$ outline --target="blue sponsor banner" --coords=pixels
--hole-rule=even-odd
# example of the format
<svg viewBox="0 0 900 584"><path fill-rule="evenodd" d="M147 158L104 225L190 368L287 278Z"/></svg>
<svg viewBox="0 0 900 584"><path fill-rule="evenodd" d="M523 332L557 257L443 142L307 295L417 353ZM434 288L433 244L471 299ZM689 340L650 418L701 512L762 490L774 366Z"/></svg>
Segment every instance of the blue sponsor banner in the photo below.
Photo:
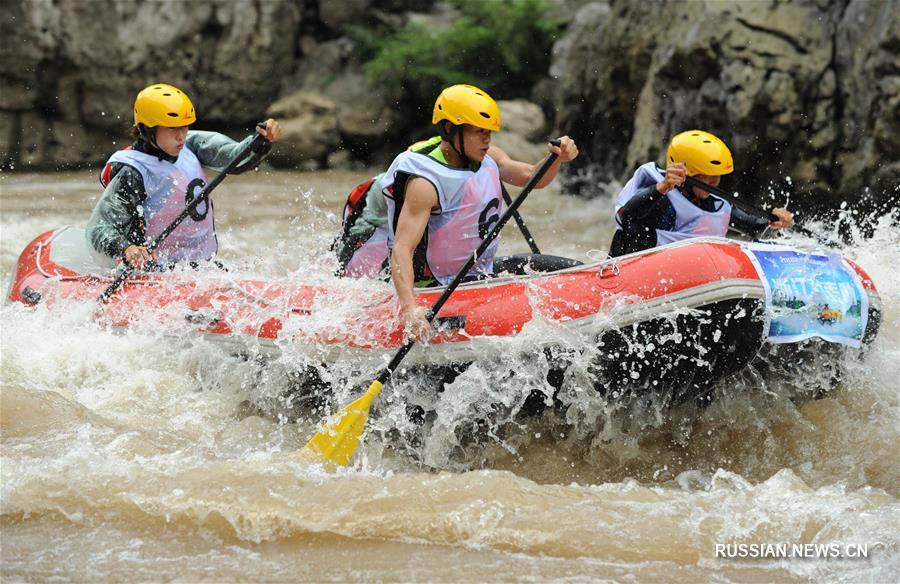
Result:
<svg viewBox="0 0 900 584"><path fill-rule="evenodd" d="M753 244L747 246L748 254L756 266L766 291L768 326L768 340L773 343L792 343L815 337L859 348L866 327L868 315L868 296L858 275L840 256L805 252L781 246Z"/></svg>

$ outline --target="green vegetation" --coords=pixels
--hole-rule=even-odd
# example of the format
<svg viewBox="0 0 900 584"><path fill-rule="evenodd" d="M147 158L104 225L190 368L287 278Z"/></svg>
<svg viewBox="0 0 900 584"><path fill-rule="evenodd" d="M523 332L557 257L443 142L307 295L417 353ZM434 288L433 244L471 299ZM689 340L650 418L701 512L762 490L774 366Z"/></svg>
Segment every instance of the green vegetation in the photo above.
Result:
<svg viewBox="0 0 900 584"><path fill-rule="evenodd" d="M373 7L382 10L389 12L422 11L426 11L434 4L434 0L376 0Z"/></svg>
<svg viewBox="0 0 900 584"><path fill-rule="evenodd" d="M363 66L369 80L391 98L419 104L431 102L443 87L456 83L471 83L489 91L496 99L527 95L534 83L548 72L553 43L561 33L561 23L545 18L549 5L547 0L451 0L451 4L459 11L459 17L440 30L411 22L392 34L381 31L373 35L371 30L356 29L352 32L360 54L373 57Z"/></svg>

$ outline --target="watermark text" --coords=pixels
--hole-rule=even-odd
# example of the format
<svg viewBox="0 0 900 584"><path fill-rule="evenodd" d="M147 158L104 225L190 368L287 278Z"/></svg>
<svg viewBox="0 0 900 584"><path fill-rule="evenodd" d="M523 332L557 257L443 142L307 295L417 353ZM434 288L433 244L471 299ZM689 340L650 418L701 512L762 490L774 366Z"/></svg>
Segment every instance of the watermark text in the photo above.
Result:
<svg viewBox="0 0 900 584"><path fill-rule="evenodd" d="M867 543L841 543L837 542L823 543L715 543L715 557L726 559L868 559L871 546Z"/></svg>

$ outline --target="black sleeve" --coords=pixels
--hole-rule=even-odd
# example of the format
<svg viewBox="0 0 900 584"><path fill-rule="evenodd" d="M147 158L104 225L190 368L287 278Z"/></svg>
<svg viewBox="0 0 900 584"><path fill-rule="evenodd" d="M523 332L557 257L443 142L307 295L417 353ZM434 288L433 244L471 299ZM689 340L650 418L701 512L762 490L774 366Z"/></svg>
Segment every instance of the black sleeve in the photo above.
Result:
<svg viewBox="0 0 900 584"><path fill-rule="evenodd" d="M620 209L617 217L617 221L624 226L625 223L650 223L655 228L662 209L659 203L666 197L656 189L656 185L650 185L637 191L627 203Z"/></svg>
<svg viewBox="0 0 900 584"><path fill-rule="evenodd" d="M86 236L89 244L97 251L112 258L121 257L129 245L145 245L145 225L141 212L142 206L146 196L142 178L138 171L127 165L122 165L109 182L93 211L86 229Z"/></svg>
<svg viewBox="0 0 900 584"><path fill-rule="evenodd" d="M637 191L632 197L619 211L615 219L621 228L616 231L610 250L610 255L615 257L651 248L656 246L656 229L662 216L665 212L668 202L666 196L658 192L655 185L650 185Z"/></svg>
<svg viewBox="0 0 900 584"><path fill-rule="evenodd" d="M755 213L751 213L737 206L733 206L731 216L730 227L749 236L754 237L763 231L769 225L769 218L760 215Z"/></svg>

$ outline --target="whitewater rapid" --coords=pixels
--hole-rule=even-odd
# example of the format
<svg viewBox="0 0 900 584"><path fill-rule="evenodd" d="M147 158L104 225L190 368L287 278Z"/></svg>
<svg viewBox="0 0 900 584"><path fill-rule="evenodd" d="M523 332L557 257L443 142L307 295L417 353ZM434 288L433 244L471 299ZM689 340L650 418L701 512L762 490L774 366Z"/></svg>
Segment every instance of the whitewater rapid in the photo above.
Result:
<svg viewBox="0 0 900 584"><path fill-rule="evenodd" d="M573 363L561 408L549 408L537 418L517 415L528 393L546 391L547 361L520 357L554 331L537 324L505 347L504 357L473 365L438 394L427 374L409 370L387 388L372 418L370 432L353 466L332 473L295 455L319 423L319 413L299 414L285 399L317 362L288 348L275 358L231 353L208 339L164 334L148 323L120 333L97 324L89 307L74 307L65 314L7 304L0 309L2 382L0 404L2 568L3 581L220 580L388 581L715 580L889 582L900 576L900 395L897 388L900 358L900 284L896 269L900 237L898 217L884 216L872 235L842 250L868 272L878 287L885 313L879 337L865 355L846 351L789 362L768 348L748 370L717 387L712 404L700 410L690 403L671 410L602 398L590 391L588 361ZM334 261L327 253L343 198L364 177L359 173L261 173L227 180L214 195L222 257L238 272L311 281L330 279ZM5 291L20 249L41 232L67 224L83 225L100 191L93 172L0 175L0 270ZM611 230L608 197L586 201L552 191L534 193L521 210L538 242L548 252L580 259L607 247ZM843 554L850 544L867 546L869 558L716 557L716 544L836 544ZM342 363L325 371L339 401L356 396L369 376L368 364ZM504 232L503 253L524 252L526 245L512 224ZM423 427L410 419L410 403L435 412ZM788 243L813 245L792 235Z"/></svg>

